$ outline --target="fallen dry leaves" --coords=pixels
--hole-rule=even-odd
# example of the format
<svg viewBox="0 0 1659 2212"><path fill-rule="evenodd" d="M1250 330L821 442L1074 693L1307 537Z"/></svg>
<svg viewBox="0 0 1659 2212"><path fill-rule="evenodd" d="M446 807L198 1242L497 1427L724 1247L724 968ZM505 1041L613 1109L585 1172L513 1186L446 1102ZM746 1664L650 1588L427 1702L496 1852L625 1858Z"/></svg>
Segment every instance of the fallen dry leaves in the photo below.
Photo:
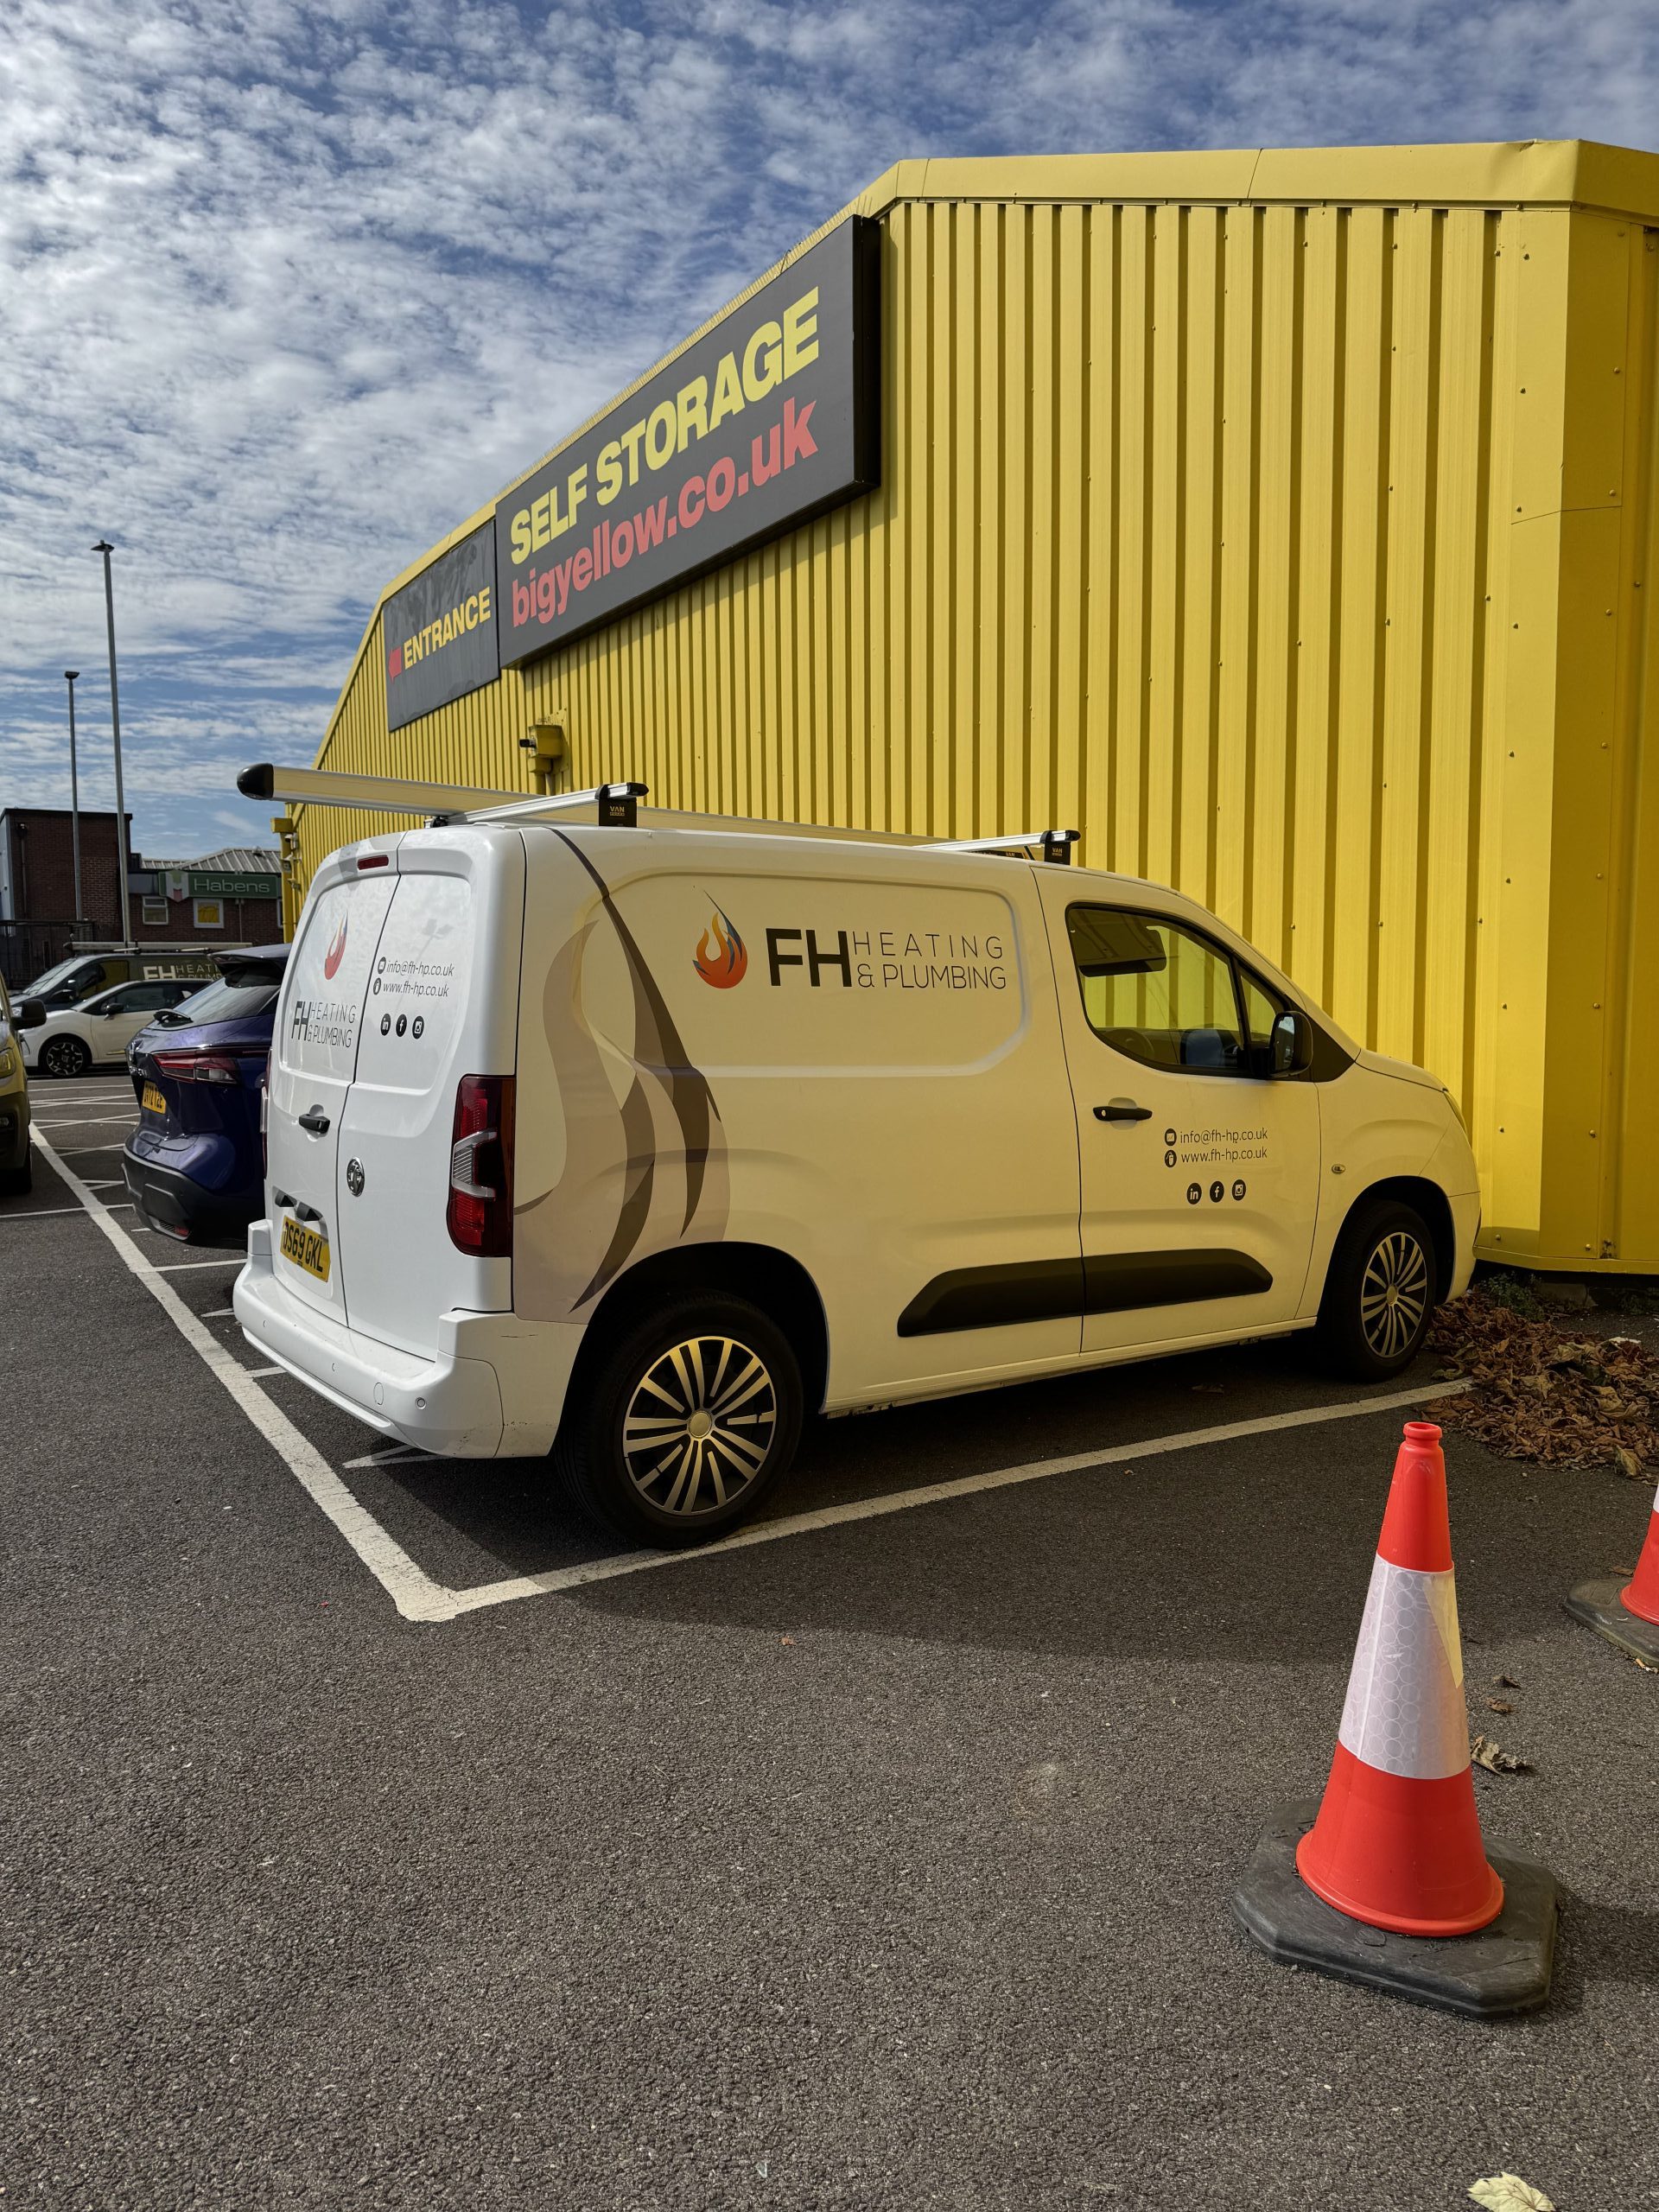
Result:
<svg viewBox="0 0 1659 2212"><path fill-rule="evenodd" d="M1553 2202L1519 2177L1507 2172L1478 2180L1466 2193L1489 2212L1556 2212Z"/></svg>
<svg viewBox="0 0 1659 2212"><path fill-rule="evenodd" d="M1463 1395L1434 1402L1428 1409L1441 1426L1466 1431L1497 1455L1574 1468L1608 1465L1638 1480L1659 1461L1659 1363L1633 1338L1591 1338L1547 1319L1528 1319L1476 1288L1437 1312L1430 1342L1442 1359L1441 1379L1468 1377L1473 1387Z"/></svg>
<svg viewBox="0 0 1659 2212"><path fill-rule="evenodd" d="M1477 1733L1471 1745L1471 1758L1474 1764L1492 1773L1529 1773L1533 1770L1529 1762L1506 1751L1492 1738L1483 1733Z"/></svg>

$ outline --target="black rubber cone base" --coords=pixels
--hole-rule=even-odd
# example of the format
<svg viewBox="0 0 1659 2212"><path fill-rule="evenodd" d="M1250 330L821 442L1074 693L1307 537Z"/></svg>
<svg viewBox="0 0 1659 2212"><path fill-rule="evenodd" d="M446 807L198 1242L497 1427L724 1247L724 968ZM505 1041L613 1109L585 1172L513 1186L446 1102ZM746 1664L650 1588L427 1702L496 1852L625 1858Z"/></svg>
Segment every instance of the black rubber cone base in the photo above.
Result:
<svg viewBox="0 0 1659 2212"><path fill-rule="evenodd" d="M1563 1602L1567 1613L1594 1630L1628 1655L1659 1667L1659 1624L1645 1623L1622 1605L1618 1593L1624 1585L1620 1578L1588 1580L1576 1586Z"/></svg>
<svg viewBox="0 0 1659 2212"><path fill-rule="evenodd" d="M1425 2004L1482 2018L1541 2005L1549 1993L1559 1907L1554 1878L1537 1862L1488 1848L1488 1859L1504 1883L1505 1902L1497 1920L1471 1936L1429 1939L1382 1930L1347 1917L1329 1906L1301 1881L1295 1866L1295 1848L1317 1816L1317 1802L1305 1801L1281 1808L1232 1896L1235 1914L1248 1934L1276 1960L1360 1982Z"/></svg>

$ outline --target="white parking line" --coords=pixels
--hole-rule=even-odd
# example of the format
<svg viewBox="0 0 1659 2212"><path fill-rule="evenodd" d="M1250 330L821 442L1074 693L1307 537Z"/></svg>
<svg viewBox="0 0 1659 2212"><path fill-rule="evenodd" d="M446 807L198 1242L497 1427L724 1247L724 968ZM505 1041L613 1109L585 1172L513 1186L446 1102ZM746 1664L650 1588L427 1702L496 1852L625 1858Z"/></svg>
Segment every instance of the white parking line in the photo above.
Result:
<svg viewBox="0 0 1659 2212"><path fill-rule="evenodd" d="M396 1446L370 1452L343 1463L344 1471L350 1471L410 1460L430 1459L435 1456L416 1447Z"/></svg>
<svg viewBox="0 0 1659 2212"><path fill-rule="evenodd" d="M1408 1407L1459 1394L1471 1386L1461 1381L1357 1402L1327 1405L1114 1446L1043 1461L1031 1462L741 1528L732 1535L690 1551L644 1551L607 1557L537 1575L523 1576L449 1592L457 1614L533 1597L575 1590L594 1582L702 1559L1052 1477L1092 1471L1108 1475L1136 1459Z"/></svg>
<svg viewBox="0 0 1659 2212"><path fill-rule="evenodd" d="M357 1502L333 1468L251 1376L228 1348L220 1344L110 1217L109 1211L55 1154L48 1140L41 1139L41 1147L115 1249L123 1263L156 1299L178 1330L391 1596L400 1614L413 1619L448 1619L456 1611L454 1594L432 1580Z"/></svg>
<svg viewBox="0 0 1659 2212"><path fill-rule="evenodd" d="M36 1118L32 1121L31 1127L41 1128L127 1123L134 1118L130 1115L105 1114L73 1116L49 1121Z"/></svg>
<svg viewBox="0 0 1659 2212"><path fill-rule="evenodd" d="M247 1370L251 1378L259 1379L272 1377L285 1372L280 1366L264 1366Z"/></svg>
<svg viewBox="0 0 1659 2212"><path fill-rule="evenodd" d="M106 1207L41 1139L41 1149L134 1274L138 1278L387 1592L403 1618L432 1624L520 1599L571 1592L594 1583L664 1567L691 1565L712 1557L1063 1475L1091 1471L1109 1475L1141 1459L1426 1404L1471 1388L1466 1381L1446 1382L1155 1437L1019 1465L794 1515L741 1529L730 1536L690 1551L637 1551L457 1590L431 1579L357 1500L321 1455L258 1385L254 1376L207 1331L202 1321L235 1317L231 1306L198 1318L111 1220ZM403 1455L397 1446L350 1465L384 1465Z"/></svg>
<svg viewBox="0 0 1659 2212"><path fill-rule="evenodd" d="M239 1268L244 1263L245 1253L219 1259L184 1263L156 1264L156 1272L162 1274L191 1271L228 1266Z"/></svg>
<svg viewBox="0 0 1659 2212"><path fill-rule="evenodd" d="M63 1206L46 1209L34 1209L13 1212L0 1212L0 1224L11 1221L49 1217L59 1216L79 1216L81 1211L79 1207ZM120 1202L105 1209L110 1211L131 1210L133 1202Z"/></svg>

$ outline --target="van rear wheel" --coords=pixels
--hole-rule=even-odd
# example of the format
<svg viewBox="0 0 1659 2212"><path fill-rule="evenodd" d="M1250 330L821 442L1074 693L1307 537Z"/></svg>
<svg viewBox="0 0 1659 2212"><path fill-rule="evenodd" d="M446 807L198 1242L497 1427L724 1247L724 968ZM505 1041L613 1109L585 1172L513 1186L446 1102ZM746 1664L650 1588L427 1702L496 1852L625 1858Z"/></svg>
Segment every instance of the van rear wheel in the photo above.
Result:
<svg viewBox="0 0 1659 2212"><path fill-rule="evenodd" d="M1427 1337L1435 1301L1435 1266L1433 1239L1421 1215L1403 1202L1385 1198L1361 1207L1344 1229L1328 1272L1319 1320L1319 1336L1328 1363L1337 1372L1360 1381L1383 1380L1400 1373L1418 1355Z"/></svg>
<svg viewBox="0 0 1659 2212"><path fill-rule="evenodd" d="M715 1294L675 1299L628 1325L575 1381L553 1454L556 1469L581 1509L625 1536L663 1547L690 1546L724 1533L750 1514L793 1459L802 1424L803 1395L798 1362L786 1337L760 1309L739 1297Z"/></svg>

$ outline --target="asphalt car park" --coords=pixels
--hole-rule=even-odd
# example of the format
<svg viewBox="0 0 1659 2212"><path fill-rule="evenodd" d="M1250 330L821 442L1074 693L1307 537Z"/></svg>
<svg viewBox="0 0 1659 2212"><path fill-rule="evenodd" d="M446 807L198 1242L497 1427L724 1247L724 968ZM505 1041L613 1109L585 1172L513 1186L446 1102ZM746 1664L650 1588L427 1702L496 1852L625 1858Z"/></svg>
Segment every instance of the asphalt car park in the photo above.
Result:
<svg viewBox="0 0 1659 2212"><path fill-rule="evenodd" d="M258 1358L229 1314L235 1255L196 1254L142 1227L119 1180L131 1084L103 1076L37 1086L35 1189L0 1205L5 1418L9 2125L0 2178L14 2200L71 2205L1071 2206L1457 2205L1478 2175L1518 2171L1570 2212L1659 2202L1650 2105L1659 1881L1652 1814L1658 1683L1566 1618L1567 1585L1635 1556L1646 1494L1612 1476L1528 1468L1446 1437L1470 1706L1535 1771L1476 1777L1487 1835L1548 1862L1567 1897L1554 1994L1537 2015L1476 2024L1272 1965L1235 1930L1227 1896L1275 1802L1323 1784L1401 1420L1441 1390L1429 1359L1402 1386L1333 1386L1291 1344L1249 1347L818 1427L756 1524L702 1554L627 1554L572 1520L534 1463L449 1463L391 1448Z"/></svg>

